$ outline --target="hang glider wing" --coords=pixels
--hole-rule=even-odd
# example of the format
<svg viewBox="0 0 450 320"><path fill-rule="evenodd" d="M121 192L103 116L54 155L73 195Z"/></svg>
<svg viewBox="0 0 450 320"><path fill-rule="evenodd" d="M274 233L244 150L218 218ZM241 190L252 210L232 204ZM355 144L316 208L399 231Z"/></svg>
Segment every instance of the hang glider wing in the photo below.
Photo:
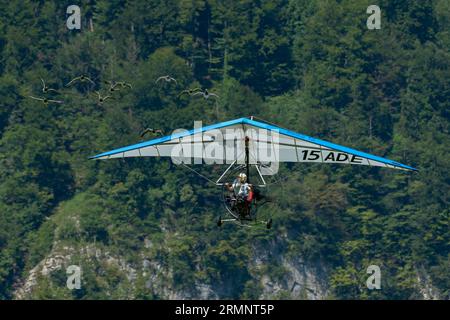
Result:
<svg viewBox="0 0 450 320"><path fill-rule="evenodd" d="M191 130L178 130L171 135L113 150L91 157L91 159L104 159L134 157L171 157L175 163L186 163L229 164L233 162L244 163L245 159L245 141L248 136L249 163L292 162L304 162L337 163L359 165L375 166L414 171L416 169L398 162L301 134L269 124L248 118L242 118L208 126L195 128Z"/></svg>

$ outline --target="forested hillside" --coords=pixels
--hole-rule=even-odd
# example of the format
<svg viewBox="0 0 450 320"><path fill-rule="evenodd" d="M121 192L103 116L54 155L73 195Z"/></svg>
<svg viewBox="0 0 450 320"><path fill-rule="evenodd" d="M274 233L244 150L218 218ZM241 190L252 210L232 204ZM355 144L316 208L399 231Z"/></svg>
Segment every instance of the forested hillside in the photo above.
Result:
<svg viewBox="0 0 450 320"><path fill-rule="evenodd" d="M67 299L160 299L169 298L450 299L450 132L450 2L446 0L399 1L331 0L170 0L129 1L123 0L55 1L10 0L0 4L0 298ZM419 169L419 173L361 166L302 164L283 166L280 174L287 180L272 187L274 224L271 230L249 229L230 224L219 230L214 221L221 211L220 192L195 174L164 159L143 158L100 161L87 160L90 155L141 141L139 133L144 127L161 128L167 133L178 128L192 128L196 119L206 124L254 115L299 132L405 163ZM115 98L100 104L94 90L107 95L107 81L125 81L133 87L115 93ZM203 87L221 96L218 101L177 96L185 88ZM82 30L68 30L66 8L73 3L81 6ZM82 267L82 289L69 290L66 286L68 264ZM366 8L373 3L381 8L381 30L368 30ZM382 290L367 290L367 266L380 265ZM47 95L59 102L46 104L28 96L43 97L41 79L57 91ZM96 82L65 86L72 78L84 74ZM162 75L172 75L178 83L154 83Z"/></svg>

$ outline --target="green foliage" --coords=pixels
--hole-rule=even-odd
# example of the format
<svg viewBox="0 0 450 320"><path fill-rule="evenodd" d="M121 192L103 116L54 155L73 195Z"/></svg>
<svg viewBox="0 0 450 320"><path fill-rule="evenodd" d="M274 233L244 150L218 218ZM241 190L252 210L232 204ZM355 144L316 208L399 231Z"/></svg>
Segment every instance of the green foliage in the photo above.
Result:
<svg viewBox="0 0 450 320"><path fill-rule="evenodd" d="M91 1L82 5L82 31L68 31L63 24L65 4L57 1L13 1L0 3L0 299L13 298L15 285L27 277L28 272L53 251L66 247L76 250L68 262L83 265L83 289L70 292L65 286L66 275L63 268L47 276L39 276L30 297L37 299L151 299L164 298L141 267L143 255L166 271L153 274L172 290L197 295L199 284L206 284L223 298L259 298L262 292L261 275L283 283L287 270L277 263L279 256L300 260L312 265L326 264L331 299L397 299L422 298L417 274L424 274L442 298L449 298L450 279L449 186L450 17L448 1L379 1L382 12L382 30L366 30L366 9L370 1L247 0ZM269 189L276 200L265 213L272 212L274 226L271 232L249 231L227 224L218 232L213 221L223 212L216 190L194 174L164 160L132 159L97 162L88 160L89 155L139 141L138 132L145 127L162 128L168 133L177 128L191 129L194 119L206 124L252 115L303 133L404 162L420 169L416 174L365 167L286 164L279 169L286 180ZM93 90L107 92L106 80L132 82L133 89L119 92L116 99L100 105L93 99ZM60 92L51 96L65 103L45 106L27 97L41 94L40 77ZM373 263L382 266L382 291L369 291L365 288L366 268ZM218 101L177 96L184 88L206 87L220 96ZM89 246L122 258L120 265L80 253ZM70 79L81 74L88 74L97 84L64 87ZM268 248L261 268L255 268L255 248ZM177 79L177 84L155 83L157 77L168 74ZM122 265L131 265L138 271L134 282L129 280ZM218 173L217 169L197 168L204 174ZM277 298L291 298L290 292L281 290ZM144 239L153 244L147 249Z"/></svg>

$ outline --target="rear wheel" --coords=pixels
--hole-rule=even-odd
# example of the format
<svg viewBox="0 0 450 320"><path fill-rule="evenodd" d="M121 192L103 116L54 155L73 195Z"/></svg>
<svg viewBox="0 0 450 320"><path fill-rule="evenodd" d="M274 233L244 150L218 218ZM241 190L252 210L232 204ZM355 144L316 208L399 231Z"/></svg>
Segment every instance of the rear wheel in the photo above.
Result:
<svg viewBox="0 0 450 320"><path fill-rule="evenodd" d="M221 217L220 215L217 221L217 226L220 227L223 225L223 221Z"/></svg>

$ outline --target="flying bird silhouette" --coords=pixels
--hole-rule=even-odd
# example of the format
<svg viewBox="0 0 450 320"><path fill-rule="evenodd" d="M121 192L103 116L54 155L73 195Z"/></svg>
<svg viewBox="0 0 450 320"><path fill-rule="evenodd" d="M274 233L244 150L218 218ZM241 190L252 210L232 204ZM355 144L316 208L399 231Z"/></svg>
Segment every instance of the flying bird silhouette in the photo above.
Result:
<svg viewBox="0 0 450 320"><path fill-rule="evenodd" d="M164 75L166 76L161 76L154 82L157 83L161 81L161 80L165 80L164 81L169 83L171 82L175 82L177 85L177 80L172 77L168 75Z"/></svg>
<svg viewBox="0 0 450 320"><path fill-rule="evenodd" d="M95 91L96 94L98 99L99 104L103 104L106 100L112 98L112 96L111 95L103 96L99 93L101 92Z"/></svg>
<svg viewBox="0 0 450 320"><path fill-rule="evenodd" d="M116 86L120 86L122 88L128 88L132 89L133 88L131 84L123 81L120 81L115 83Z"/></svg>
<svg viewBox="0 0 450 320"><path fill-rule="evenodd" d="M42 92L44 93L55 92L57 93L58 91L54 89L48 87L45 82L41 77L40 79L42 83Z"/></svg>
<svg viewBox="0 0 450 320"><path fill-rule="evenodd" d="M69 86L78 81L81 82L89 82L94 85L95 85L94 81L93 81L88 77L84 75L80 75L80 76L73 78L70 82L65 85L68 86Z"/></svg>
<svg viewBox="0 0 450 320"><path fill-rule="evenodd" d="M128 88L132 89L132 85L123 81L115 82L117 81L105 81L106 84L109 84L110 87L109 87L108 91L112 93L112 92L121 90L119 89L121 88Z"/></svg>
<svg viewBox="0 0 450 320"><path fill-rule="evenodd" d="M47 105L50 103L62 104L64 102L59 100L54 100L45 98L41 98L32 96L29 96L29 98L43 102L46 106Z"/></svg>
<svg viewBox="0 0 450 320"><path fill-rule="evenodd" d="M197 96L201 95L203 98L208 99L211 97L218 98L220 97L217 94L209 92L206 88L204 91L199 91L192 94L192 96Z"/></svg>
<svg viewBox="0 0 450 320"><path fill-rule="evenodd" d="M118 87L117 89L118 84L114 81L104 81L104 83L109 85L109 87L108 91L111 93L116 92L114 91L119 91Z"/></svg>
<svg viewBox="0 0 450 320"><path fill-rule="evenodd" d="M162 136L164 135L164 131L162 129L158 129L146 128L140 133L140 137L143 138L145 135L150 133L150 134Z"/></svg>
<svg viewBox="0 0 450 320"><path fill-rule="evenodd" d="M179 97L180 97L184 94L189 94L187 95L191 96L195 93L199 91L201 91L201 89L199 88L195 88L193 89L187 89L182 91L178 96Z"/></svg>

